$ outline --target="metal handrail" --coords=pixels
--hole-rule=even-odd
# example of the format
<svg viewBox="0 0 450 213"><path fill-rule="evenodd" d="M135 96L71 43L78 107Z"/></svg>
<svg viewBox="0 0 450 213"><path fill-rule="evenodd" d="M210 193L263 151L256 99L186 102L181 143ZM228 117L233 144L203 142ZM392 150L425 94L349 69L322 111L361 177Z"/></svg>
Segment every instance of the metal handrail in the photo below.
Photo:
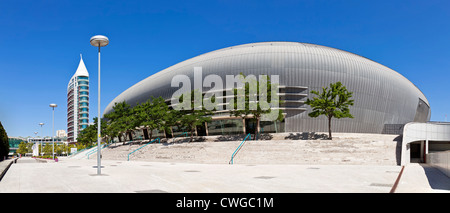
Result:
<svg viewBox="0 0 450 213"><path fill-rule="evenodd" d="M93 147L88 147L80 150L76 150L78 151L69 154L69 158L70 157L77 154L82 152L88 149L92 148Z"/></svg>
<svg viewBox="0 0 450 213"><path fill-rule="evenodd" d="M229 164L233 164L233 160L235 156L240 149L243 145L247 138L250 137L250 141L251 139L251 134L249 133L240 144L237 148L232 155L232 156L230 160Z"/></svg>
<svg viewBox="0 0 450 213"><path fill-rule="evenodd" d="M188 132L185 132L181 134L177 136L176 135L173 139L173 142L176 140L174 139L183 135L187 135L185 136L188 137Z"/></svg>
<svg viewBox="0 0 450 213"><path fill-rule="evenodd" d="M105 148L111 145L112 143L108 144L107 146L107 144L103 144L101 145L101 149ZM95 150L91 152L88 156L88 160L89 158L89 156L95 152L98 148L98 145Z"/></svg>
<svg viewBox="0 0 450 213"><path fill-rule="evenodd" d="M95 148L87 153L86 153L88 160L89 158L89 156L94 153L98 150L98 146L95 147Z"/></svg>
<svg viewBox="0 0 450 213"><path fill-rule="evenodd" d="M140 147L133 151L128 154L128 158L127 161L129 161L129 156L133 153L144 147L149 144L157 140L159 141L159 143L161 143L160 140L160 138L157 138L153 140Z"/></svg>
<svg viewBox="0 0 450 213"><path fill-rule="evenodd" d="M91 153L95 152L98 148L98 146L93 146L95 147L90 147L89 149L93 148L94 149L90 150L86 153L85 152L85 156L89 156Z"/></svg>

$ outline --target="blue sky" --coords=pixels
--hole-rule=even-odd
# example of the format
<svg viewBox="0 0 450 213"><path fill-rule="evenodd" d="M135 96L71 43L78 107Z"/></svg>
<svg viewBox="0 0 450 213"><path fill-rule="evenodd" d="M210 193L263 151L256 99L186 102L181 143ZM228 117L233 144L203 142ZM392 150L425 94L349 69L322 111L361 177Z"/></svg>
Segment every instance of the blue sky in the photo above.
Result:
<svg viewBox="0 0 450 213"><path fill-rule="evenodd" d="M365 1L361 0L259 1L114 1L66 1L62 0L42 1L0 0L0 119L9 136L33 136L36 131L41 135L51 135L52 112L49 103L59 104L55 111L55 130L66 129L66 88L79 63L79 54L83 54L83 59L90 74L90 119L97 116L97 50L89 44L90 37L99 34L109 36L110 44L102 50L102 82L101 107L102 111L112 99L131 86L154 73L189 58L217 49L246 43L266 41L289 41L313 43L333 47L364 56L396 70L418 86L429 100L432 111L431 120L444 121L446 113L450 116L450 23L450 1L406 1L401 0L381 1ZM45 123L42 133L39 122Z"/></svg>

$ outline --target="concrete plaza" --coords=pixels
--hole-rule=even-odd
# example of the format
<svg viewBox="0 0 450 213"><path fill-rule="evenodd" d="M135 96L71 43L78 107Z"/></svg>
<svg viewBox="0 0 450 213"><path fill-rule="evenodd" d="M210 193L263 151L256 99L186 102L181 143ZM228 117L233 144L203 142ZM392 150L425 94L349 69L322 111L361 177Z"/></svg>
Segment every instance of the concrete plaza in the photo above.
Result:
<svg viewBox="0 0 450 213"><path fill-rule="evenodd" d="M108 193L112 192L119 193L151 192L187 193L208 192L219 193L314 193L318 192L325 193L333 192L342 193L389 193L401 170L401 166L345 165L252 165L204 164L134 161L102 160L102 175L96 175L96 160L74 159L61 157L59 162L40 163L32 158L22 158L12 165L0 183L0 192L28 193ZM439 184L430 184L428 175L436 172L431 167L427 173L418 163L405 167L402 178L396 192L450 192L450 179L437 171L431 179Z"/></svg>

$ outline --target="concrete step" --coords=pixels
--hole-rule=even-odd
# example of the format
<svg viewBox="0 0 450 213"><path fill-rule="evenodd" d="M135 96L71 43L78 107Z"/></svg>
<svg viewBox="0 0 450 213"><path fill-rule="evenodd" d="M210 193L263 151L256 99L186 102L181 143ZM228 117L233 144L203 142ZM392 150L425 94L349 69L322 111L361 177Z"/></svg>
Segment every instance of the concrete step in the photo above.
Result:
<svg viewBox="0 0 450 213"><path fill-rule="evenodd" d="M389 136L381 135L379 139L375 139L353 136L355 137L340 138L332 140L285 140L255 141L247 141L235 157L234 162L244 164L277 164L281 163L286 164L368 164L397 165L397 160L399 152L399 144L392 140L395 136ZM130 156L130 160L157 161L172 161L206 163L228 163L233 153L242 141L227 141L225 142L210 142L172 143L150 144L135 152ZM101 152L104 159L126 160L129 153L143 145L119 145L108 147Z"/></svg>

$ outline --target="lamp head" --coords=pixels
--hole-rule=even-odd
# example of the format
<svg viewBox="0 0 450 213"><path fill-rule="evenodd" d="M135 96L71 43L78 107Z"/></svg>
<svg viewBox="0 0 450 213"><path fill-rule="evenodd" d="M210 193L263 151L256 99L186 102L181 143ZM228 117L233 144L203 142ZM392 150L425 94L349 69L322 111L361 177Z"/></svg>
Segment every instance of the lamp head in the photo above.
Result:
<svg viewBox="0 0 450 213"><path fill-rule="evenodd" d="M108 45L109 43L109 39L105 36L101 35L97 35L92 37L91 36L90 43L91 45L97 47L103 47Z"/></svg>

